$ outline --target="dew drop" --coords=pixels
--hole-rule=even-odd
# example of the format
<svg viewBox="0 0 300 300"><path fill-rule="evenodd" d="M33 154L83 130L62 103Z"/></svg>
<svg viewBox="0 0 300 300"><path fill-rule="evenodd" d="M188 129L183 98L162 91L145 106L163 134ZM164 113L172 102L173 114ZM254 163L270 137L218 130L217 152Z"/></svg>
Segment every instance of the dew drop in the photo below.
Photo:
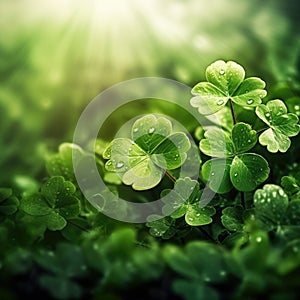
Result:
<svg viewBox="0 0 300 300"><path fill-rule="evenodd" d="M148 134L152 134L155 130L155 128L151 127L148 132L150 133Z"/></svg>
<svg viewBox="0 0 300 300"><path fill-rule="evenodd" d="M262 237L259 236L256 238L256 242L259 243L262 241Z"/></svg>
<svg viewBox="0 0 300 300"><path fill-rule="evenodd" d="M216 174L213 172L212 171L211 176L214 176Z"/></svg>
<svg viewBox="0 0 300 300"><path fill-rule="evenodd" d="M187 218L190 220L188 221L193 221L195 219L191 217Z"/></svg>
<svg viewBox="0 0 300 300"><path fill-rule="evenodd" d="M279 191L279 195L282 196L284 195L284 192L281 188Z"/></svg>
<svg viewBox="0 0 300 300"><path fill-rule="evenodd" d="M236 173L235 172L234 177L237 177L239 175Z"/></svg>
<svg viewBox="0 0 300 300"><path fill-rule="evenodd" d="M270 113L267 113L264 115L268 118L271 116Z"/></svg>
<svg viewBox="0 0 300 300"><path fill-rule="evenodd" d="M249 99L247 102L248 106L249 105L253 104L254 100L253 99Z"/></svg>
<svg viewBox="0 0 300 300"><path fill-rule="evenodd" d="M196 216L199 217L200 215L200 213L197 213Z"/></svg>
<svg viewBox="0 0 300 300"><path fill-rule="evenodd" d="M124 163L122 162L118 162L116 166L118 168L122 168L124 165Z"/></svg>
<svg viewBox="0 0 300 300"><path fill-rule="evenodd" d="M219 73L222 75L226 74L225 73L225 70L221 69Z"/></svg>
<svg viewBox="0 0 300 300"><path fill-rule="evenodd" d="M300 106L299 105L295 105L294 108L296 110L300 110Z"/></svg>
<svg viewBox="0 0 300 300"><path fill-rule="evenodd" d="M274 191L273 190L272 195L275 199L277 195L277 193L278 192Z"/></svg>
<svg viewBox="0 0 300 300"><path fill-rule="evenodd" d="M219 106L224 104L224 101L223 100L219 100L217 103L218 106L219 104Z"/></svg>
<svg viewBox="0 0 300 300"><path fill-rule="evenodd" d="M139 128L135 128L134 127L133 132L138 132Z"/></svg>

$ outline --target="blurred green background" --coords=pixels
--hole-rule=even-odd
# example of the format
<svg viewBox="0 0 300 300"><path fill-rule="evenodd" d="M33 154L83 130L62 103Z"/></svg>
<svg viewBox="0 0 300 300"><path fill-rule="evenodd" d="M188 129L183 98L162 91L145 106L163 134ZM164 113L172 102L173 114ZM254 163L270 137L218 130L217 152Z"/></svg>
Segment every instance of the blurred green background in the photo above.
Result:
<svg viewBox="0 0 300 300"><path fill-rule="evenodd" d="M191 86L203 79L205 68L216 59L235 60L247 69L247 76L257 75L266 81L269 89L281 82L291 83L295 78L299 78L299 55L300 43L299 32L300 6L297 1L271 0L267 1L249 0L162 0L86 0L0 0L0 186L18 186L34 184L33 178L39 180L44 177L44 158L50 151L56 151L59 144L65 141L72 142L72 135L78 119L84 107L100 92L116 83L136 77L155 76L175 79Z"/></svg>

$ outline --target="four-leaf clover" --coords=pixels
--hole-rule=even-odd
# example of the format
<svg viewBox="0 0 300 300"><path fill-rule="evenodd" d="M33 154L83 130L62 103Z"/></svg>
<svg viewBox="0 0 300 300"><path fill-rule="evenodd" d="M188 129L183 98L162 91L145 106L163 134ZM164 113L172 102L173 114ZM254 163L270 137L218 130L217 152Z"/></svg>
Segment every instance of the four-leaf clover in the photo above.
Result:
<svg viewBox="0 0 300 300"><path fill-rule="evenodd" d="M222 60L218 60L209 66L206 70L206 76L207 82L200 82L192 89L192 93L195 97L191 98L191 106L198 108L199 112L204 115L209 115L217 112L223 108L230 99L239 106L243 106L254 107L262 103L261 99L265 97L268 93L264 90L265 86L265 82L256 77L252 77L245 79L245 72L242 66L232 61L226 62Z"/></svg>
<svg viewBox="0 0 300 300"><path fill-rule="evenodd" d="M124 184L131 185L136 190L144 190L149 189L157 185L161 180L165 170L172 170L180 167L184 162L187 156L186 153L190 148L190 142L185 133L181 132L172 133L172 125L170 121L163 117L158 117L154 115L147 115L135 121L133 125L131 135L132 139L126 138L120 138L114 139L103 153L103 157L108 160L105 166L108 171L113 171L119 174Z"/></svg>

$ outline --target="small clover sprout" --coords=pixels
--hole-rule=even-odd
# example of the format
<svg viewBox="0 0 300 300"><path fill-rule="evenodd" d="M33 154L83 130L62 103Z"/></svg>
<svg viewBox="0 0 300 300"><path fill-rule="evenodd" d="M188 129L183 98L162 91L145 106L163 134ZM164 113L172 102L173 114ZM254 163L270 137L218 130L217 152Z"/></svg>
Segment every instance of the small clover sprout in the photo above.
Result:
<svg viewBox="0 0 300 300"><path fill-rule="evenodd" d="M124 184L131 185L136 190L144 190L149 189L155 186L160 182L165 171L179 168L184 162L187 156L186 152L190 149L191 145L189 140L185 133L181 132L172 133L172 125L170 121L163 117L158 117L154 115L147 115L135 121L133 125L131 135L132 139L126 138L120 138L114 139L103 153L103 157L108 160L105 166L107 171L113 171L119 174Z"/></svg>
<svg viewBox="0 0 300 300"><path fill-rule="evenodd" d="M273 100L264 105L265 104L259 105L256 109L256 113L259 118L271 128L266 130L260 135L259 140L260 144L267 147L268 151L272 153L281 152L286 152L290 148L291 142L289 137L297 136L300 130L300 126L298 123L299 119L297 115L292 113L287 113L287 108L283 101L279 100Z"/></svg>
<svg viewBox="0 0 300 300"><path fill-rule="evenodd" d="M214 114L223 108L230 99L239 106L254 107L262 103L261 99L265 97L268 93L264 90L265 86L265 82L256 77L252 77L245 79L245 72L243 68L235 62L231 61L226 62L222 60L218 60L209 66L206 70L206 76L207 82L200 82L192 89L192 93L195 97L191 98L191 105L197 108L201 114L206 115Z"/></svg>

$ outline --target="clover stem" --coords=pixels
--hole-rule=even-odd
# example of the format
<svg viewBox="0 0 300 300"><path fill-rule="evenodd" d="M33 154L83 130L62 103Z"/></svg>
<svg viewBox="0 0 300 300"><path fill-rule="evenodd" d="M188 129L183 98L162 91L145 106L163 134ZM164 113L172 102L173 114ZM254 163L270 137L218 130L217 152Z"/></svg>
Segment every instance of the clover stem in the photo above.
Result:
<svg viewBox="0 0 300 300"><path fill-rule="evenodd" d="M238 122L237 121L234 109L234 105L232 99L229 99L230 107L233 121L234 125Z"/></svg>
<svg viewBox="0 0 300 300"><path fill-rule="evenodd" d="M164 170L166 175L172 180L170 181L174 181L172 182L176 183L176 178L171 175L167 170Z"/></svg>

